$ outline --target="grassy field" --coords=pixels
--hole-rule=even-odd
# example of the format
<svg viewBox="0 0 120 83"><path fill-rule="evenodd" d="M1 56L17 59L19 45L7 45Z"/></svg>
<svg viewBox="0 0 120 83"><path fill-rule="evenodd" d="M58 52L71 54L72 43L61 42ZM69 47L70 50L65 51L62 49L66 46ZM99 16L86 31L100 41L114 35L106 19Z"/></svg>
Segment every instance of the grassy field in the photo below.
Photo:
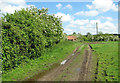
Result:
<svg viewBox="0 0 120 83"><path fill-rule="evenodd" d="M5 81L10 81L23 80L28 79L41 72L43 72L50 71L48 70L55 66L55 64L58 64L59 63L70 54L71 54L74 49L78 46L82 44L83 43L77 42L68 41L64 41L62 42L61 42L53 47L53 48L47 50L44 55L37 59L29 61L29 63L24 63L17 68L12 70L13 71L7 72L8 73L2 75L2 80Z"/></svg>
<svg viewBox="0 0 120 83"><path fill-rule="evenodd" d="M96 73L97 75L95 81L118 81L118 70L119 72L118 67L118 42L102 42L105 44L91 44L92 47L94 51L94 55L95 53L97 57L97 65L98 63Z"/></svg>

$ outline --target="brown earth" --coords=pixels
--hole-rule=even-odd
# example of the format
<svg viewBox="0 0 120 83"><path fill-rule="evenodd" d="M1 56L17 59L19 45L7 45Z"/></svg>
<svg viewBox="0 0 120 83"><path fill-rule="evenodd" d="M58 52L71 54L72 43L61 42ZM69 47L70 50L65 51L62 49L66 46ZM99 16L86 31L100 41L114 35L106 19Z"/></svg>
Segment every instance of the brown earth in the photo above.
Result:
<svg viewBox="0 0 120 83"><path fill-rule="evenodd" d="M73 55L75 56L72 56L73 53L76 54L77 51L79 47L77 47L73 52L70 56L66 57L68 58L64 60L67 60L65 64L63 65L61 65L56 68L51 72L50 72L41 78L40 78L36 81L54 81L56 77L58 77L64 70L65 69L67 68L70 63L72 63L72 62L75 58L77 56ZM77 53L78 55L79 53L80 52Z"/></svg>
<svg viewBox="0 0 120 83"><path fill-rule="evenodd" d="M78 47L73 51L74 55L72 55L72 54L68 56L65 60L67 60L67 61L64 65L60 65L50 71L42 76L41 76L35 80L40 81L90 81L92 80L90 76L90 67L91 63L90 65L92 55L92 51L90 45L88 45L86 49L85 49L83 54L81 54L81 50L77 50L81 47Z"/></svg>
<svg viewBox="0 0 120 83"><path fill-rule="evenodd" d="M76 48L71 55L70 55L64 60L67 60L65 64L61 65L62 64L57 64L57 66L55 67L50 71L46 73L43 74L45 75L37 75L37 78L33 80L32 79L28 81L90 81L92 80L91 75L94 75L92 74L91 73L91 67L92 63L91 65L92 55L92 48L88 43L87 46L84 51L83 53L81 50L82 46L83 46L86 44L82 45ZM72 55L73 54L75 55Z"/></svg>
<svg viewBox="0 0 120 83"><path fill-rule="evenodd" d="M81 70L79 74L79 79L77 80L82 81L91 81L90 74L90 65L92 54L91 46L89 45L88 44L88 49L85 49L84 58L82 63Z"/></svg>

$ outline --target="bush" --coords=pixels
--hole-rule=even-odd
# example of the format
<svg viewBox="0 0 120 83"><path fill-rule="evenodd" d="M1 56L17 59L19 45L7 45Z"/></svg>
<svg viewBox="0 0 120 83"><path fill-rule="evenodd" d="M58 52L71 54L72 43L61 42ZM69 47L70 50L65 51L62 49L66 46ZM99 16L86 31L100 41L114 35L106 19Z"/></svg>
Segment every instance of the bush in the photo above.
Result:
<svg viewBox="0 0 120 83"><path fill-rule="evenodd" d="M57 18L53 15L48 15L47 13L48 9L41 9L41 10L34 7L29 8L31 9L26 8L19 11L15 11L15 13L13 14L9 14L7 13L2 19L2 53L3 67L2 67L4 71L10 70L16 67L23 62L27 62L27 59L34 59L41 56L43 53L45 49L45 48L50 47L55 43L57 42L58 43L63 37L63 30L62 25L61 18ZM4 21L5 20L7 21Z"/></svg>

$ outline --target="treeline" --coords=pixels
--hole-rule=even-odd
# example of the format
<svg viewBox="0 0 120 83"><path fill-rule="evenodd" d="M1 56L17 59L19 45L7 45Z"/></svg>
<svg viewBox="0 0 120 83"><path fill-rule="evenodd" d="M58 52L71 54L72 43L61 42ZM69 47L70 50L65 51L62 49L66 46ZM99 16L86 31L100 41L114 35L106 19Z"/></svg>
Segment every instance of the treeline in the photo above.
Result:
<svg viewBox="0 0 120 83"><path fill-rule="evenodd" d="M96 35L92 35L89 33L86 34L88 35L82 36L80 33L78 36L78 40L83 41L118 41L119 40L118 36L117 36L110 34L103 34L101 31L100 33Z"/></svg>
<svg viewBox="0 0 120 83"><path fill-rule="evenodd" d="M104 33L100 32L96 35L92 35L89 31L86 35L79 34L81 33L76 34L74 31L72 35L75 35L77 37L77 41L81 41L80 42L84 41L88 41L92 42L97 41L118 41L119 39L118 35L108 34L109 33L102 34ZM65 35L66 35L66 34L65 33Z"/></svg>
<svg viewBox="0 0 120 83"><path fill-rule="evenodd" d="M63 37L63 30L62 25L61 18L55 17L55 15L49 15L48 13L48 9L43 8L42 10L38 9L33 6L32 7L28 9L29 8L24 8L19 11L15 11L14 14L9 14L7 13L2 19L2 66L3 74L5 70L6 71L10 70L16 67L23 62L27 62L28 59L34 59L39 57L43 54L45 49L48 48L49 48L60 41Z"/></svg>

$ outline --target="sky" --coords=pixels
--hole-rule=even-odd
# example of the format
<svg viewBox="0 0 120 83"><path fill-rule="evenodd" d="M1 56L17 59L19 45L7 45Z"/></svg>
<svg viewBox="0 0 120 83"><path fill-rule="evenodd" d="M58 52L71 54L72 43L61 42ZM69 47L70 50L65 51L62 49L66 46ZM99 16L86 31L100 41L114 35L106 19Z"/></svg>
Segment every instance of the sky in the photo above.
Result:
<svg viewBox="0 0 120 83"><path fill-rule="evenodd" d="M48 14L55 14L56 17L61 17L62 15L62 26L64 30L64 33L71 34L74 32L83 34L84 35L88 32L90 32L92 34L96 34L96 22L98 22L98 31L100 31L104 33L111 33L115 34L118 33L118 2L114 0L93 0L90 2L81 1L81 2L62 2L57 1L51 2L43 2L37 1L13 0L3 0L5 1L0 1L0 8L2 13L6 13L6 12L10 13L14 13L14 10L20 10L21 8L25 8L31 6L29 5L33 5L39 9L46 8L48 8Z"/></svg>

